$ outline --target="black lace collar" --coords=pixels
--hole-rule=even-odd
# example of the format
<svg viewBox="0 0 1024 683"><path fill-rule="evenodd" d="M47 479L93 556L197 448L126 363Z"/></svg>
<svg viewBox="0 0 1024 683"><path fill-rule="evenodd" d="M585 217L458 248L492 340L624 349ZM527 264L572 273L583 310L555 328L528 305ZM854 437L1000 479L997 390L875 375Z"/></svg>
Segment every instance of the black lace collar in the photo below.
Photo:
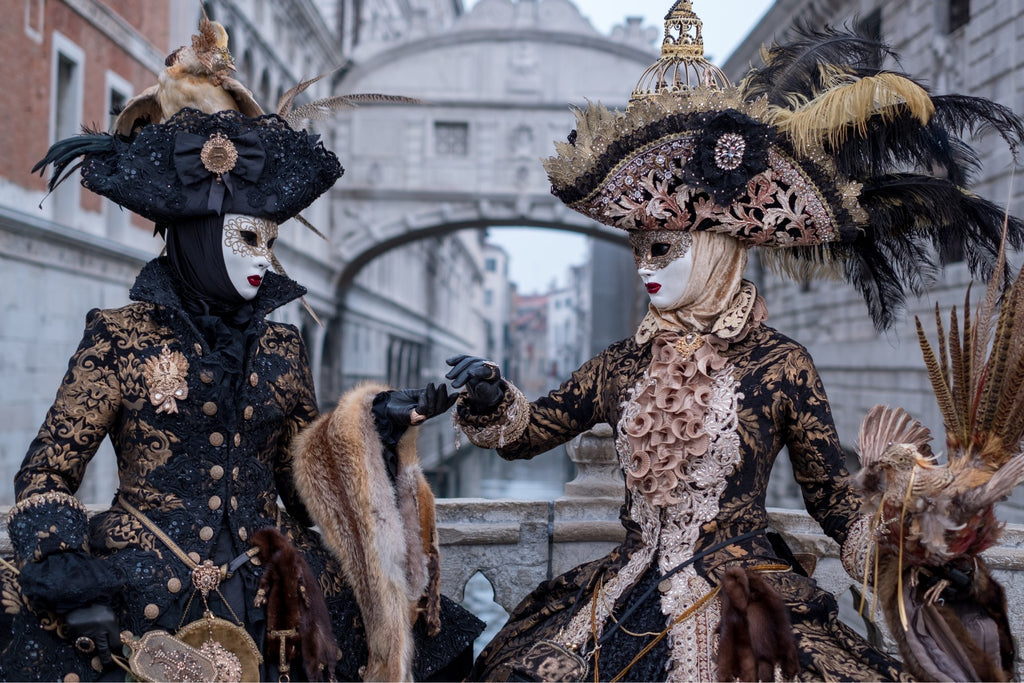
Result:
<svg viewBox="0 0 1024 683"><path fill-rule="evenodd" d="M184 307L172 282L170 272L165 258L161 257L151 261L144 266L129 293L130 300L154 304L171 310L184 311ZM261 318L273 310L304 295L307 290L291 279L268 271L253 302L254 317Z"/></svg>

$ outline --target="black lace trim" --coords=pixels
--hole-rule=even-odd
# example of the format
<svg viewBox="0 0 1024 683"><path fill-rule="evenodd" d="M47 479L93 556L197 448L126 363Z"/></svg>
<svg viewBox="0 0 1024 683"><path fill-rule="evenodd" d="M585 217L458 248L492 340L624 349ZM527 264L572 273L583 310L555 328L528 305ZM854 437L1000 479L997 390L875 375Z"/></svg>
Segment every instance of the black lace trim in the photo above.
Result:
<svg viewBox="0 0 1024 683"><path fill-rule="evenodd" d="M54 553L78 550L83 551L87 548L88 530L88 519L84 510L59 500L45 500L40 497L37 501L20 508L8 521L8 532L16 558L20 563L35 561Z"/></svg>

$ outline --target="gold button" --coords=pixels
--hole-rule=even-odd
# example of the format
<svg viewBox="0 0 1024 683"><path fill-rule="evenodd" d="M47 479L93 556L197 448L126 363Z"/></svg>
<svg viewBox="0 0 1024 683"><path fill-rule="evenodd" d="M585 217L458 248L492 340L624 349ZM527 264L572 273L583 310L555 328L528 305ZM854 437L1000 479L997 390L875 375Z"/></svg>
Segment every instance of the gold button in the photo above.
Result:
<svg viewBox="0 0 1024 683"><path fill-rule="evenodd" d="M167 588L169 592L174 593L178 593L181 589L182 585L180 580L176 577L172 577L167 583Z"/></svg>
<svg viewBox="0 0 1024 683"><path fill-rule="evenodd" d="M258 376L256 372L252 372L249 378L249 382L252 387L256 386L258 382Z"/></svg>
<svg viewBox="0 0 1024 683"><path fill-rule="evenodd" d="M234 480L238 480L240 472L239 466L235 466L232 471L232 477Z"/></svg>
<svg viewBox="0 0 1024 683"><path fill-rule="evenodd" d="M202 356L202 345L198 342L194 344L194 349L196 354L200 356Z"/></svg>
<svg viewBox="0 0 1024 683"><path fill-rule="evenodd" d="M204 526L199 533L199 537L204 541L208 541L212 539L214 534L213 529L208 526Z"/></svg>
<svg viewBox="0 0 1024 683"><path fill-rule="evenodd" d="M209 416L213 416L217 413L218 407L214 402L207 402L203 404L202 409L205 415Z"/></svg>
<svg viewBox="0 0 1024 683"><path fill-rule="evenodd" d="M102 673L105 667L101 660L98 656L94 656L90 661L90 665L92 669L98 673Z"/></svg>
<svg viewBox="0 0 1024 683"><path fill-rule="evenodd" d="M239 537L242 541L247 540L248 535L247 531L245 527L241 527L238 532Z"/></svg>
<svg viewBox="0 0 1024 683"><path fill-rule="evenodd" d="M221 479L224 474L224 468L219 465L215 465L210 468L209 472L212 479L217 480Z"/></svg>
<svg viewBox="0 0 1024 683"><path fill-rule="evenodd" d="M241 442L241 436L238 432L234 435L233 442L235 447L236 447L240 446Z"/></svg>
<svg viewBox="0 0 1024 683"><path fill-rule="evenodd" d="M208 370L203 370L200 374L200 378L203 383L207 384L211 384L213 381L213 374Z"/></svg>
<svg viewBox="0 0 1024 683"><path fill-rule="evenodd" d="M230 499L230 505L232 509L233 510L237 510L238 504L237 498L233 495Z"/></svg>
<svg viewBox="0 0 1024 683"><path fill-rule="evenodd" d="M157 605L150 603L144 609L144 615L147 619L152 620L156 619L159 615L159 609Z"/></svg>
<svg viewBox="0 0 1024 683"><path fill-rule="evenodd" d="M244 419L249 420L252 416L254 411L253 406L249 405L251 406L246 406L243 413Z"/></svg>
<svg viewBox="0 0 1024 683"><path fill-rule="evenodd" d="M211 510L216 510L220 508L222 501L220 497L215 495L209 499L208 504Z"/></svg>
<svg viewBox="0 0 1024 683"><path fill-rule="evenodd" d="M224 435L218 432L215 432L210 435L209 440L210 444L215 447L221 446L224 442Z"/></svg>
<svg viewBox="0 0 1024 683"><path fill-rule="evenodd" d="M666 593L672 588L672 584L670 579L664 579L658 585L659 592Z"/></svg>
<svg viewBox="0 0 1024 683"><path fill-rule="evenodd" d="M188 556L195 564L199 564L200 560L200 557L198 553L194 552L189 552Z"/></svg>
<svg viewBox="0 0 1024 683"><path fill-rule="evenodd" d="M62 679L64 683L79 683L81 679L77 674L73 673L68 673Z"/></svg>

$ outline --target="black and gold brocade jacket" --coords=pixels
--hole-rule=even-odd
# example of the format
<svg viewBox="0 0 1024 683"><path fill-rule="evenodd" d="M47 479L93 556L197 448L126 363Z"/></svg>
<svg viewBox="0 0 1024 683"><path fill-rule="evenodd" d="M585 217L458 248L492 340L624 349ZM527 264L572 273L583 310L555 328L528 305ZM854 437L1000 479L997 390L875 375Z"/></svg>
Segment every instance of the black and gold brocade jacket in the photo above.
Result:
<svg viewBox="0 0 1024 683"><path fill-rule="evenodd" d="M110 509L86 521L84 509L72 497L101 441L109 435L116 451L120 497L145 514L194 561L211 558L215 542L230 537L235 555L246 552L250 536L262 527L278 526L302 547L309 520L292 484L290 443L295 434L318 415L313 384L300 335L294 326L265 321L267 312L302 295L305 289L289 279L268 272L254 302L254 321L250 341L235 382L225 377L225 368L181 305L162 259L145 265L130 293L134 303L119 309L89 311L83 337L36 439L32 443L15 480L17 505L8 525L17 561L23 564L61 551L86 551L114 565L127 580L123 593L122 627L138 633L157 627L175 630L179 625L183 600L191 593L190 569L115 499ZM156 385L170 375L171 404ZM318 574L327 560L309 557Z"/></svg>
<svg viewBox="0 0 1024 683"><path fill-rule="evenodd" d="M847 484L847 470L826 394L810 355L804 347L769 326L756 322L721 351L732 368L736 398L736 430L739 437L739 463L724 473L725 485L717 500L717 511L711 520L702 524L692 549L694 554L743 534L768 527L766 498L772 466L783 447L787 447L796 481L800 487L807 510L829 536L842 546L855 523L861 519L859 501ZM623 453L620 422L651 363L655 336L640 342L638 336L615 343L582 365L558 389L529 403L529 421L520 437L496 450L505 459L528 459L553 448L601 422L609 423L615 431L621 463L629 460L629 453ZM732 560L753 564L778 558L763 534L698 561L696 566L706 573ZM636 491L626 486L622 520L628 535L618 555L622 560L642 544L640 524L629 516ZM473 427L483 421L460 411L460 421Z"/></svg>

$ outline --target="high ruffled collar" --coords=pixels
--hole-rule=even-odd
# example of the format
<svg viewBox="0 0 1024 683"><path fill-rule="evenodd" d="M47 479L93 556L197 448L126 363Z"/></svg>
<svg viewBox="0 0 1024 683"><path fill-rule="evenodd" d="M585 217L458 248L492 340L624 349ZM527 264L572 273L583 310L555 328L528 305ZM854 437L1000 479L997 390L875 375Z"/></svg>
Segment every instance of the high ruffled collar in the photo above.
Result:
<svg viewBox="0 0 1024 683"><path fill-rule="evenodd" d="M170 309L181 311L185 310L173 281L166 258L161 257L148 262L140 272L129 294L130 300L150 303ZM271 272L267 272L253 302L253 315L260 319L271 311L306 294L306 289L291 279Z"/></svg>
<svg viewBox="0 0 1024 683"><path fill-rule="evenodd" d="M692 335L707 337L728 344L740 341L754 328L768 317L767 308L763 298L758 295L755 285L745 279L728 308L719 315L707 330L698 330L684 329L650 312L643 319L634 337L639 346L647 344L660 334L666 332L671 332L681 336Z"/></svg>

